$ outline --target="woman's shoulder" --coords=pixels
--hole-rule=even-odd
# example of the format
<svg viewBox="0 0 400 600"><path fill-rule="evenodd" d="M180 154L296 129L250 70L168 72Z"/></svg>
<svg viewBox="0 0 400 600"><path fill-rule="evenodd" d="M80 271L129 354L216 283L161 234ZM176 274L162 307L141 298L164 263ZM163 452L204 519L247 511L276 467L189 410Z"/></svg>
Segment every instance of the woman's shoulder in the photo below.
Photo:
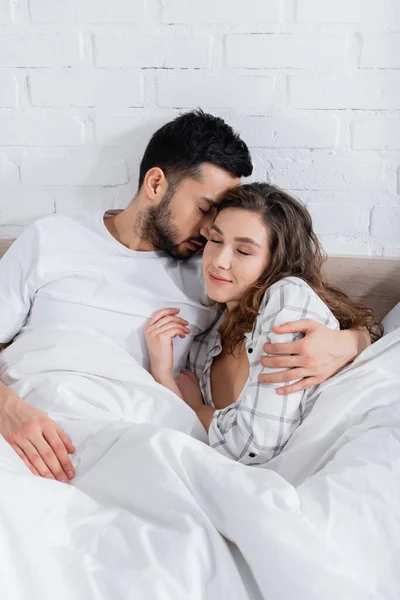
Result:
<svg viewBox="0 0 400 600"><path fill-rule="evenodd" d="M259 318L264 318L268 316L275 315L280 311L291 312L293 317L289 320L310 319L314 319L326 325L338 327L338 322L329 308L308 283L299 277L291 276L281 279L268 288L260 305Z"/></svg>

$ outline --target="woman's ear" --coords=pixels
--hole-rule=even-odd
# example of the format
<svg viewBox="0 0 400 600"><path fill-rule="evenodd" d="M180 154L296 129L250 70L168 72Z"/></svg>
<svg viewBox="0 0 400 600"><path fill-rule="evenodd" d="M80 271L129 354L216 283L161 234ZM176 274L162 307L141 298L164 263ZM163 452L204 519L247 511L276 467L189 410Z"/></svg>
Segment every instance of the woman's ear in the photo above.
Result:
<svg viewBox="0 0 400 600"><path fill-rule="evenodd" d="M147 198L152 204L156 205L160 203L166 192L168 187L168 183L163 170L158 167L152 167L146 174L143 183L143 189L145 193Z"/></svg>

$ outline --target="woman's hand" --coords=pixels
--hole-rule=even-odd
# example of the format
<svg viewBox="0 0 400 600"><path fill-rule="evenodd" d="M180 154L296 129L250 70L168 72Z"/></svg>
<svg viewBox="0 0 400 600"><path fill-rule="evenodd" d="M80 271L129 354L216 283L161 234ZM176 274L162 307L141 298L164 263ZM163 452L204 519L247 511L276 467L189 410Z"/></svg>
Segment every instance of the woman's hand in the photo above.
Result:
<svg viewBox="0 0 400 600"><path fill-rule="evenodd" d="M180 390L183 400L196 412L199 408L203 406L203 399L198 380L195 374L189 371L182 371L180 375L175 379L176 384Z"/></svg>
<svg viewBox="0 0 400 600"><path fill-rule="evenodd" d="M152 375L157 382L165 385L165 382L172 379L173 363L173 337L185 338L190 332L187 321L177 316L180 311L176 308L168 308L157 311L153 316L144 331L146 341L150 358Z"/></svg>

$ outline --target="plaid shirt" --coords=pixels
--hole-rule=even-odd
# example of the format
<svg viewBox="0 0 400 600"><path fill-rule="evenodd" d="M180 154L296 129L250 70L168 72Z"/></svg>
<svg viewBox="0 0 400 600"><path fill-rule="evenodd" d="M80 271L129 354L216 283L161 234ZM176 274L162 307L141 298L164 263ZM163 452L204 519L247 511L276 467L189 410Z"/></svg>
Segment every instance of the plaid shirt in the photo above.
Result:
<svg viewBox="0 0 400 600"><path fill-rule="evenodd" d="M297 427L301 424L307 400L316 387L288 395L278 395L275 390L285 384L263 384L258 381L258 374L275 372L283 370L266 368L260 364L264 342L277 343L290 342L298 338L302 334L274 334L272 328L290 321L305 319L315 320L335 330L339 329L338 322L331 312L307 283L297 277L287 277L271 286L265 294L253 330L245 335L246 349L249 362L249 376L243 389L235 403L215 412L209 430L210 445L221 453L237 461L251 465L264 463L279 454ZM211 328L194 339L189 354L187 368L197 375L205 404L213 406L210 377L213 359L222 352L221 338L218 329L224 317L224 313Z"/></svg>

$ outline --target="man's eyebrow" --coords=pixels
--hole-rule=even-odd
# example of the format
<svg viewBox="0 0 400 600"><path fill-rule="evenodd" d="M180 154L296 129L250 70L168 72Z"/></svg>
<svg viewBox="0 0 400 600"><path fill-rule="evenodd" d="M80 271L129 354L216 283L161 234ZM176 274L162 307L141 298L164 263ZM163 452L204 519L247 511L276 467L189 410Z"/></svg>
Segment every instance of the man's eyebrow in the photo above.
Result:
<svg viewBox="0 0 400 600"><path fill-rule="evenodd" d="M217 204L213 199L206 197L201 197L201 200L207 202L210 206L215 207L217 206Z"/></svg>
<svg viewBox="0 0 400 600"><path fill-rule="evenodd" d="M260 244L251 238L245 237L235 237L234 239L236 242L247 243L257 246L259 248L261 248ZM221 229L217 226L214 224L209 228L214 230L221 235L223 235L223 233Z"/></svg>

